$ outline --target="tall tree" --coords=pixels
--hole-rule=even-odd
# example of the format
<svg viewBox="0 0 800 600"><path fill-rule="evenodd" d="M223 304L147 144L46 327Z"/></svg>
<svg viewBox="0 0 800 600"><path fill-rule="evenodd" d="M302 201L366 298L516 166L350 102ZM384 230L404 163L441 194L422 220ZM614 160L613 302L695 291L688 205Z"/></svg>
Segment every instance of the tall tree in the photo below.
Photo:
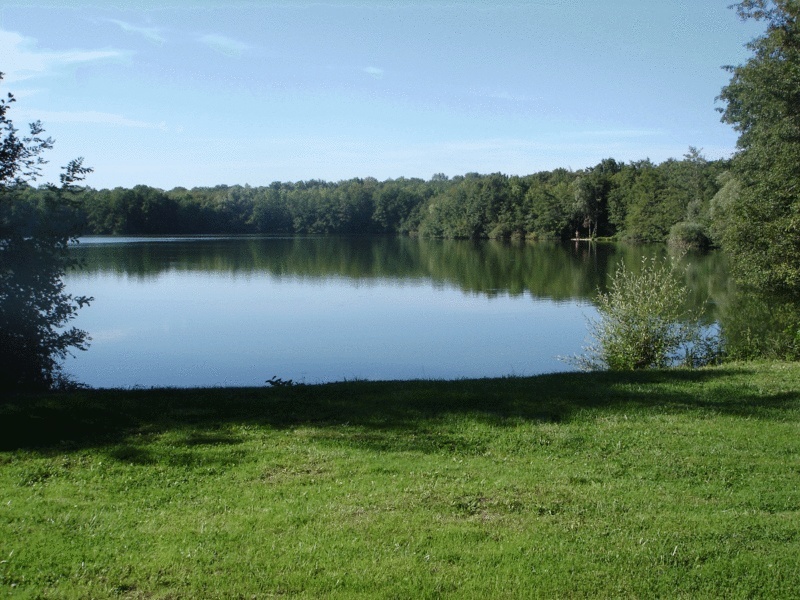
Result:
<svg viewBox="0 0 800 600"><path fill-rule="evenodd" d="M596 166L580 174L573 182L574 192L573 220L576 230L580 234L589 237L595 237L599 234L606 235L610 234L608 219L608 199L613 186L613 176L620 171L621 166L613 159L609 158L603 160Z"/></svg>
<svg viewBox="0 0 800 600"><path fill-rule="evenodd" d="M738 182L738 194L727 202L725 224L717 224L721 245L731 255L737 276L762 288L782 288L795 293L800 292L800 96L800 0L745 0L734 6L742 19L753 19L766 22L766 32L747 45L754 54L745 64L727 68L733 76L719 98L727 104L722 110L722 120L732 125L740 134L737 153L732 162L732 171Z"/></svg>
<svg viewBox="0 0 800 600"><path fill-rule="evenodd" d="M40 202L31 211L31 204L16 202L30 190L29 183L38 177L45 162L43 153L52 147L53 139L43 137L44 131L40 122L30 123L28 135L20 136L7 114L15 98L9 93L6 99L0 101L0 389L49 388L61 382L60 361L73 349L86 349L88 341L87 333L74 327L65 327L80 308L92 299L65 293L63 277L71 262L67 245L78 236L79 224L74 204L77 183L92 170L82 166L82 159L70 161L61 176L61 186L50 185L45 188Z"/></svg>

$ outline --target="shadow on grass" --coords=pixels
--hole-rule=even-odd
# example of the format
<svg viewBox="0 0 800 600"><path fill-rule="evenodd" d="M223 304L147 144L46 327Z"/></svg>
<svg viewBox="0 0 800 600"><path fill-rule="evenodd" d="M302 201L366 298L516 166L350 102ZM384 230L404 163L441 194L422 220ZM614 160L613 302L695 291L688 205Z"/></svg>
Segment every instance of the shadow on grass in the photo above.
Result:
<svg viewBox="0 0 800 600"><path fill-rule="evenodd" d="M438 451L458 446L458 439L442 435L425 435L446 419L460 415L501 427L522 421L552 423L591 416L591 411L635 413L642 410L670 413L722 414L747 418L786 419L788 410L800 408L800 367L787 372L788 381L774 383L767 367L730 367L689 371L674 370L625 373L571 373L522 378L447 381L349 382L311 386L256 388L138 390L88 390L42 396L19 396L0 404L0 450L30 449L63 450L118 444L112 453L119 460L145 464L154 460L132 443L133 438L178 431L186 448L201 445L232 445L240 441L226 429L232 424L250 424L280 429L301 427L330 428L325 437L335 436L337 427L358 428L358 442L376 449Z"/></svg>

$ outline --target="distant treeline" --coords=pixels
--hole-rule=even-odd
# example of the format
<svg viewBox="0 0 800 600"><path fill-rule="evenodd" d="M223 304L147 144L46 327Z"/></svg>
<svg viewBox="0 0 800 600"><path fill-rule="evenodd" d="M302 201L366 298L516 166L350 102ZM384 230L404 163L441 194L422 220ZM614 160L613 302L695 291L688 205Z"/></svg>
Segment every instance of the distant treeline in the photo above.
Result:
<svg viewBox="0 0 800 600"><path fill-rule="evenodd" d="M331 182L314 180L291 183L275 182L266 187L224 186L162 190L142 185L129 189L84 189L77 210L88 234L219 234L236 233L289 234L364 234L403 233L445 238L529 238L611 237L642 242L662 242L668 239L694 245L707 245L713 237L714 198L726 182L727 160L709 161L693 148L680 160L671 159L656 165L648 160L623 164L608 158L593 167L577 171L559 169L522 176L471 173L450 178L440 173L428 180L399 178L382 181L370 178ZM19 210L29 210L42 203L47 192L45 188L21 188Z"/></svg>

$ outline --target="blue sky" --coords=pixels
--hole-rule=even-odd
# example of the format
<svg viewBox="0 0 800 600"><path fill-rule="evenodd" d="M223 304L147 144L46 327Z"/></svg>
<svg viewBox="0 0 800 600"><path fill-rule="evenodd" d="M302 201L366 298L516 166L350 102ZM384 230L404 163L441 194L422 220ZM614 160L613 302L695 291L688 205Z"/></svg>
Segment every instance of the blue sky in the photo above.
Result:
<svg viewBox="0 0 800 600"><path fill-rule="evenodd" d="M748 59L745 43L760 32L760 24L740 22L726 0L584 0L399 2L350 0L280 2L48 1L7 0L0 9L0 70L6 73L0 92L13 92L18 100L10 115L18 126L39 118L56 142L46 179L57 179L56 167L79 155L96 170L86 182L96 188L147 184L166 189L223 184L265 185L277 180L421 177L443 172L451 176L472 171L522 175L560 167L582 169L610 156L621 161L678 159L693 145L712 159L732 154L737 133L719 121L715 98L730 76L720 67Z"/></svg>

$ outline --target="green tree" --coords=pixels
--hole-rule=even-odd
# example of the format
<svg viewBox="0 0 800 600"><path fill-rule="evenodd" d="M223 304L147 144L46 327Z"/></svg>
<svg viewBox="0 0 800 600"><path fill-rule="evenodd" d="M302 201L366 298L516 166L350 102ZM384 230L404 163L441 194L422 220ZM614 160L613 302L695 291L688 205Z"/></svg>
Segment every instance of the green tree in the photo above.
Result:
<svg viewBox="0 0 800 600"><path fill-rule="evenodd" d="M64 381L59 362L73 349L85 350L89 339L86 332L66 325L91 298L66 294L63 278L67 268L72 264L67 245L79 234L80 220L76 210L77 182L92 170L82 166L82 159L73 160L65 167L61 177L61 186L47 185L39 194L41 201L33 205L21 201L30 190L29 183L38 177L45 162L43 154L53 146L52 139L43 137L44 131L40 122L30 123L30 133L21 137L8 116L14 97L9 93L6 100L0 100L0 389L49 388Z"/></svg>
<svg viewBox="0 0 800 600"><path fill-rule="evenodd" d="M725 209L726 222L716 226L720 243L731 257L738 278L763 288L782 288L797 293L800 288L800 102L800 2L796 0L746 0L735 5L741 19L754 19L766 22L766 32L748 44L753 56L743 65L727 68L733 75L718 97L727 105L721 110L723 121L732 125L739 132L738 151L732 162L732 173L738 181L738 193L727 198Z"/></svg>
<svg viewBox="0 0 800 600"><path fill-rule="evenodd" d="M668 196L673 199L673 206L682 212L682 220L672 224L667 241L671 247L680 250L696 250L709 248L711 241L710 204L719 187L718 178L725 165L725 161L708 162L697 148L691 147L682 161L667 161L658 167L664 169L667 180Z"/></svg>
<svg viewBox="0 0 800 600"><path fill-rule="evenodd" d="M627 210L624 228L626 237L638 242L663 242L666 238L672 224L678 221L683 211L671 201L667 194L666 178L664 172L647 160L637 165L636 176L627 194Z"/></svg>
<svg viewBox="0 0 800 600"><path fill-rule="evenodd" d="M430 194L426 193L424 180L418 179L409 179L401 178L397 180L388 180L381 185L373 196L374 209L372 220L379 232L390 232L394 233L402 231L408 227L408 220L418 207Z"/></svg>
<svg viewBox="0 0 800 600"><path fill-rule="evenodd" d="M259 233L285 233L291 231L291 217L285 202L285 197L282 193L280 182L273 182L269 187L260 189L254 203L251 222Z"/></svg>
<svg viewBox="0 0 800 600"><path fill-rule="evenodd" d="M572 199L572 192L568 183L562 182L552 186L537 182L529 188L526 197L530 208L531 222L529 229L534 236L540 238L559 238L569 229L570 217L567 207Z"/></svg>
<svg viewBox="0 0 800 600"><path fill-rule="evenodd" d="M620 165L613 159L609 158L580 174L573 182L574 193L573 220L570 229L575 228L582 235L593 238L599 235L606 235L610 234L608 219L608 204L609 196L613 187L613 176L620 171Z"/></svg>

